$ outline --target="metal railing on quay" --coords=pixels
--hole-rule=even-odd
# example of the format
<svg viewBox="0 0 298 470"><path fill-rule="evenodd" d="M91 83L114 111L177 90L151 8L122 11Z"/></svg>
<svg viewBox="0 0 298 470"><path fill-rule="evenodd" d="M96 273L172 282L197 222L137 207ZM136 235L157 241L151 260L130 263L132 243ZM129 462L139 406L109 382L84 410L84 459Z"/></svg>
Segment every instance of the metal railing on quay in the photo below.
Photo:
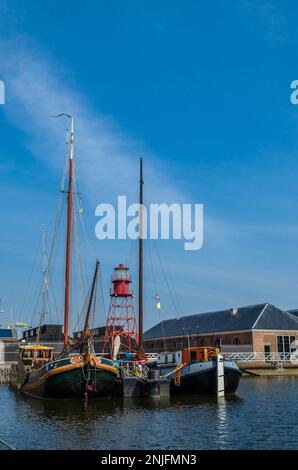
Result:
<svg viewBox="0 0 298 470"><path fill-rule="evenodd" d="M278 362L285 363L298 363L298 352L286 353L272 352L268 353L262 352L233 352L231 353L227 352L222 353L225 360L233 361L237 362L266 363L280 363Z"/></svg>

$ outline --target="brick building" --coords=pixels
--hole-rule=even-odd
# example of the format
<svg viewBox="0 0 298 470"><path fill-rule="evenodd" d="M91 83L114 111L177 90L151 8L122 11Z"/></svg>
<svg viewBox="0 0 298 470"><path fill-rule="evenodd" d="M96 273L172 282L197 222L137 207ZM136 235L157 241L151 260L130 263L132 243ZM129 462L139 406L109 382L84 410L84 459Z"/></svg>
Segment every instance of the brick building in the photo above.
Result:
<svg viewBox="0 0 298 470"><path fill-rule="evenodd" d="M291 353L298 349L298 317L276 307L269 303L206 313L197 314L165 320L145 332L144 337L145 350L149 352L172 351L191 346L221 346L223 352L280 352Z"/></svg>
<svg viewBox="0 0 298 470"><path fill-rule="evenodd" d="M11 343L12 342L17 342L18 340L17 334L17 330L14 328L7 326L9 327L2 327L1 325L0 330L0 341L3 342Z"/></svg>
<svg viewBox="0 0 298 470"><path fill-rule="evenodd" d="M7 362L11 362L11 361L15 360L17 348L18 348L18 342L17 329L10 327L5 327L1 326L0 329L0 364Z"/></svg>
<svg viewBox="0 0 298 470"><path fill-rule="evenodd" d="M64 334L63 336L62 325L58 324L45 324L40 326L29 329L23 332L23 340L27 342L36 342L37 337L39 333L39 342L63 342Z"/></svg>

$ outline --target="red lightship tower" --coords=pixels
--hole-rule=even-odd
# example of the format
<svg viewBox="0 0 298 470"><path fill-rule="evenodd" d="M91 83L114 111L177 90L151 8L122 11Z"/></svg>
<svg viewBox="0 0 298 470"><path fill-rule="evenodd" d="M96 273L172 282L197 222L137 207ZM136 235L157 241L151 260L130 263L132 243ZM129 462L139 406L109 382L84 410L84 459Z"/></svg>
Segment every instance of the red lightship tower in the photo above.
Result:
<svg viewBox="0 0 298 470"><path fill-rule="evenodd" d="M129 273L129 268L123 264L119 264L114 270L114 274L111 279L113 287L110 290L110 295L111 299L105 333L103 351L105 352L108 344L111 355L113 357L114 350L115 338L119 336L122 348L124 348L129 352L136 352L139 341L139 336L137 330L137 325L133 301L133 293L130 288L131 281L131 277Z"/></svg>

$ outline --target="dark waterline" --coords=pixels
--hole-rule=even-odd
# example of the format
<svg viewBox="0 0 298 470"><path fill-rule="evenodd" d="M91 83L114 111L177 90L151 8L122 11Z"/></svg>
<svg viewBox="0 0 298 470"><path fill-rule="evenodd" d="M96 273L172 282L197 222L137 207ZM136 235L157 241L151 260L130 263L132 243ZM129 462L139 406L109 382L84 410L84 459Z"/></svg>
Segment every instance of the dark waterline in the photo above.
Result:
<svg viewBox="0 0 298 470"><path fill-rule="evenodd" d="M265 378L243 378L239 387L237 395L218 402L213 398L181 397L158 401L105 400L89 402L86 407L83 402L47 402L24 398L6 386L0 386L0 437L19 449L298 449L297 423L298 419L298 379L285 377Z"/></svg>

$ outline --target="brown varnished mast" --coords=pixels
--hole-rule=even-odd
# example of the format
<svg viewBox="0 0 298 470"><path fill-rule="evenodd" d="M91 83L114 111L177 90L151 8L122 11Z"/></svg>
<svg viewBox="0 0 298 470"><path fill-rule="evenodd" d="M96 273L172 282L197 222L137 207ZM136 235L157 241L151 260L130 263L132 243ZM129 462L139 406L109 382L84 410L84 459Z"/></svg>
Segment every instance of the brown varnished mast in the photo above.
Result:
<svg viewBox="0 0 298 470"><path fill-rule="evenodd" d="M70 151L69 162L69 173L67 205L68 205L67 218L67 226L66 249L65 279L65 294L64 317L64 345L65 349L68 345L69 329L69 313L70 285L71 263L71 245L72 223L73 197L73 153L74 139L73 120L71 117Z"/></svg>
<svg viewBox="0 0 298 470"><path fill-rule="evenodd" d="M138 355L138 359L141 360L145 358L143 343L143 183L144 185L143 178L143 171L142 158L140 158L140 197L139 204L140 202L139 221L139 336Z"/></svg>
<svg viewBox="0 0 298 470"><path fill-rule="evenodd" d="M89 326L89 322L92 304L93 302L94 294L96 283L97 276L99 267L99 261L97 260L94 274L93 279L90 295L89 300L87 311L82 338L82 341L80 351L82 354L84 340L90 336Z"/></svg>

